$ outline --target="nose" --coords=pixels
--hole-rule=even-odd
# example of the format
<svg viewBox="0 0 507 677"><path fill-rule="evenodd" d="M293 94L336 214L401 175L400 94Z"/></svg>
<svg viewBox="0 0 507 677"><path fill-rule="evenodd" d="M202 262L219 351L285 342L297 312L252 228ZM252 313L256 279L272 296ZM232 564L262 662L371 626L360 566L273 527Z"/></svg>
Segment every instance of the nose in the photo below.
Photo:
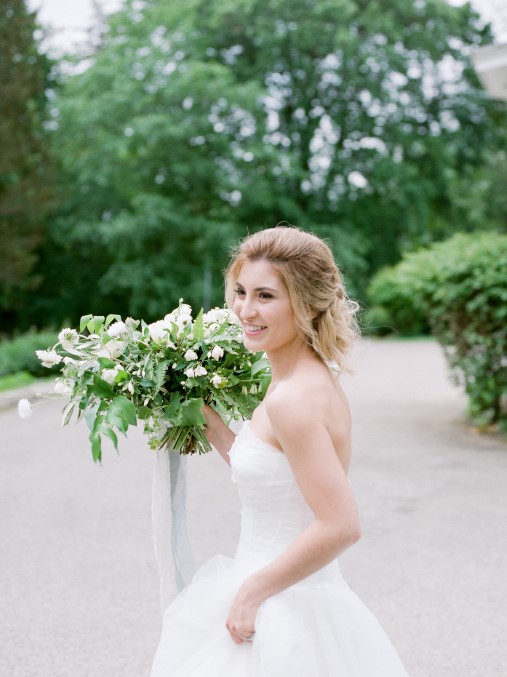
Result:
<svg viewBox="0 0 507 677"><path fill-rule="evenodd" d="M242 300L239 316L241 320L247 320L254 317L257 313L255 306L255 301L247 296Z"/></svg>

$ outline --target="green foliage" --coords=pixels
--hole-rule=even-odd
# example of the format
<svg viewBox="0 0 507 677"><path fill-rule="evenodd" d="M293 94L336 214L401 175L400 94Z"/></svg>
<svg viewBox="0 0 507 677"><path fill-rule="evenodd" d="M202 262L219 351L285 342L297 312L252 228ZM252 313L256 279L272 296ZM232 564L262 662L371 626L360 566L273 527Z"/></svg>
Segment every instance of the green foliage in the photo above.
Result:
<svg viewBox="0 0 507 677"><path fill-rule="evenodd" d="M469 413L475 423L482 426L499 423L506 426L507 419L507 235L490 233L464 235L458 234L449 240L407 255L396 267L381 272L371 284L370 293L374 304L380 305L401 322L413 326L413 318L422 316L427 320L432 332L443 346L456 380L463 385L469 399Z"/></svg>
<svg viewBox="0 0 507 677"><path fill-rule="evenodd" d="M58 373L61 368L57 367L50 370L42 366L39 360L35 354L35 350L44 350L53 345L57 339L57 333L48 331L42 332L36 332L32 331L9 340L0 341L0 376L17 373L18 372L25 371L34 376L45 377Z"/></svg>
<svg viewBox="0 0 507 677"><path fill-rule="evenodd" d="M478 82L469 59L471 49L492 39L469 5L451 7L445 0L368 2L360 0L194 0L187 2L152 0L142 5L131 1L110 19L100 47L83 70L67 78L56 102L59 113L53 145L60 159L60 204L47 234L37 271L44 280L40 295L26 300L33 314L58 324L64 316L75 322L84 311L102 315L111 310L151 320L162 315L183 295L194 305L207 308L222 301L222 274L231 241L261 227L288 221L330 238L352 294L362 295L372 271L397 261L403 251L448 235L458 229L483 228L485 221L462 202L481 167L505 147L505 109L488 99ZM505 216L505 204L488 217L488 228Z"/></svg>
<svg viewBox="0 0 507 677"><path fill-rule="evenodd" d="M0 392L11 390L25 386L30 384L34 382L35 377L29 373L25 371L21 371L14 374L10 374L5 376L0 376Z"/></svg>
<svg viewBox="0 0 507 677"><path fill-rule="evenodd" d="M24 0L2 0L0 11L0 240L2 244L0 272L0 311L3 315L3 330L7 329L17 315L23 314L20 292L33 290L40 282L40 277L33 271L37 256L36 249L40 244L50 203L52 190L51 169L46 132L44 126L47 116L47 89L50 72L50 61L40 53L34 35L36 29L35 14L28 11Z"/></svg>
<svg viewBox="0 0 507 677"><path fill-rule="evenodd" d="M400 333L406 336L414 336L428 333L429 329L424 310L419 304L418 298L414 293L414 289L421 279L415 269L409 265L399 265L383 268L373 277L368 288L368 295L371 305L362 316L362 323L365 333L383 335L394 333Z"/></svg>

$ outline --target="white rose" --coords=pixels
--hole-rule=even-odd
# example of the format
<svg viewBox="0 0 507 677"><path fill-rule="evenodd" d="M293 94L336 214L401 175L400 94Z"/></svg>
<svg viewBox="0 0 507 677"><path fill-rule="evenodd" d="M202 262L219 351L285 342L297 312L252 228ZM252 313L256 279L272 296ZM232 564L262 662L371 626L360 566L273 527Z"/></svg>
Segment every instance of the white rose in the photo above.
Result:
<svg viewBox="0 0 507 677"><path fill-rule="evenodd" d="M160 320L150 324L148 328L151 339L156 343L162 343L168 347L175 348L175 344L169 339L169 333L171 328L170 323L167 319L168 315L164 320Z"/></svg>
<svg viewBox="0 0 507 677"><path fill-rule="evenodd" d="M216 387L220 387L224 381L220 375L216 374L210 379L210 380L213 386L214 385Z"/></svg>
<svg viewBox="0 0 507 677"><path fill-rule="evenodd" d="M163 322L167 324L169 324L176 321L177 314L174 310L170 313L165 315L163 319Z"/></svg>
<svg viewBox="0 0 507 677"><path fill-rule="evenodd" d="M118 371L115 367L114 369L106 369L102 370L101 374L101 378L105 381L111 385L113 384L115 380L118 373Z"/></svg>
<svg viewBox="0 0 507 677"><path fill-rule="evenodd" d="M188 361L198 359L198 356L196 352L190 349L188 349L184 355L184 359Z"/></svg>
<svg viewBox="0 0 507 677"><path fill-rule="evenodd" d="M204 324L209 324L214 323L219 321L218 309L215 308L210 310L206 313L203 316L203 320Z"/></svg>
<svg viewBox="0 0 507 677"><path fill-rule="evenodd" d="M30 403L27 399L21 399L18 403L18 412L19 416L23 419L29 418L32 414L32 407Z"/></svg>
<svg viewBox="0 0 507 677"><path fill-rule="evenodd" d="M110 325L107 331L108 335L113 338L116 338L126 333L127 329L126 324L122 321L116 321Z"/></svg>
<svg viewBox="0 0 507 677"><path fill-rule="evenodd" d="M212 349L211 354L212 359L217 360L221 359L224 355L224 351L221 347L217 345Z"/></svg>
<svg viewBox="0 0 507 677"><path fill-rule="evenodd" d="M153 341L159 342L166 337L167 333L167 326L163 320L160 320L155 322L148 325L149 334Z"/></svg>
<svg viewBox="0 0 507 677"><path fill-rule="evenodd" d="M58 335L58 340L62 346L64 350L72 350L74 346L79 341L76 329L66 328L62 329Z"/></svg>
<svg viewBox="0 0 507 677"><path fill-rule="evenodd" d="M206 325L205 324L204 333L205 337L208 337L218 330L220 327L219 323L214 322L213 323Z"/></svg>
<svg viewBox="0 0 507 677"><path fill-rule="evenodd" d="M105 344L105 348L111 358L112 359L116 359L122 354L125 349L125 344L120 341L113 340Z"/></svg>
<svg viewBox="0 0 507 677"><path fill-rule="evenodd" d="M41 350L35 351L38 358L41 362L44 367L50 368L57 364L59 364L62 360L61 356L54 350Z"/></svg>
<svg viewBox="0 0 507 677"><path fill-rule="evenodd" d="M208 373L206 369L206 368L201 365L198 365L194 370L194 375L197 376L204 376Z"/></svg>
<svg viewBox="0 0 507 677"><path fill-rule="evenodd" d="M190 305L189 304L181 303L180 299L180 304L177 310L180 316L184 315L186 316L190 316L190 319L192 314L192 309Z"/></svg>
<svg viewBox="0 0 507 677"><path fill-rule="evenodd" d="M195 376L195 372L193 368L186 368L188 369L184 370L184 374L189 378L191 378Z"/></svg>
<svg viewBox="0 0 507 677"><path fill-rule="evenodd" d="M176 322L177 326L181 329L192 323L192 319L191 316L187 315L181 315L176 318Z"/></svg>

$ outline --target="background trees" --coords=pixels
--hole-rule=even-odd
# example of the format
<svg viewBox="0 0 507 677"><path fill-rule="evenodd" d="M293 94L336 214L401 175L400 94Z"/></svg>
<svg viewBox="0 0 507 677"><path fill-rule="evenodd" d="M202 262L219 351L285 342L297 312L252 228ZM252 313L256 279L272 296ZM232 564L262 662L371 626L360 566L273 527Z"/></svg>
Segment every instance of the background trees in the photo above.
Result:
<svg viewBox="0 0 507 677"><path fill-rule="evenodd" d="M41 246L36 272L43 281L37 295L25 296L26 320L46 325L76 320L82 313L121 312L153 319L178 302L180 296L196 305L222 302L221 275L231 241L255 229L287 221L330 237L352 293L363 299L369 277L382 266L397 262L403 251L462 230L505 227L506 202L497 197L498 167L505 152L505 106L490 102L478 84L469 60L470 49L492 39L470 6L452 7L442 0L409 3L404 0L190 0L185 3L151 0L144 3L128 0L123 11L110 18L99 50L72 75L66 77L55 104L59 114L51 143L58 160L58 201Z"/></svg>
<svg viewBox="0 0 507 677"><path fill-rule="evenodd" d="M50 69L50 64L47 58L39 53L34 34L36 27L34 14L27 11L23 0L5 0L0 7L0 236L2 255L0 270L0 309L2 321L0 330L13 325L25 313L20 300L22 292L36 288L39 281L34 273L37 251L43 236L46 212L50 203L52 188L51 164L44 131Z"/></svg>

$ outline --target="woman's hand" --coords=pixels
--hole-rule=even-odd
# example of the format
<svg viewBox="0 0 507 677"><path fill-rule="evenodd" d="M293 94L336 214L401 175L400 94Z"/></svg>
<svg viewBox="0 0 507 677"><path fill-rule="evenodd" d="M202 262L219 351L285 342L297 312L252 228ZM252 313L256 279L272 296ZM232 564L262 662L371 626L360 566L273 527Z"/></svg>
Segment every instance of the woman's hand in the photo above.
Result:
<svg viewBox="0 0 507 677"><path fill-rule="evenodd" d="M244 583L239 590L235 597L226 622L226 626L234 642L240 644L245 641L253 641L255 634L255 622L261 602L255 600L251 593L248 590L248 583Z"/></svg>

